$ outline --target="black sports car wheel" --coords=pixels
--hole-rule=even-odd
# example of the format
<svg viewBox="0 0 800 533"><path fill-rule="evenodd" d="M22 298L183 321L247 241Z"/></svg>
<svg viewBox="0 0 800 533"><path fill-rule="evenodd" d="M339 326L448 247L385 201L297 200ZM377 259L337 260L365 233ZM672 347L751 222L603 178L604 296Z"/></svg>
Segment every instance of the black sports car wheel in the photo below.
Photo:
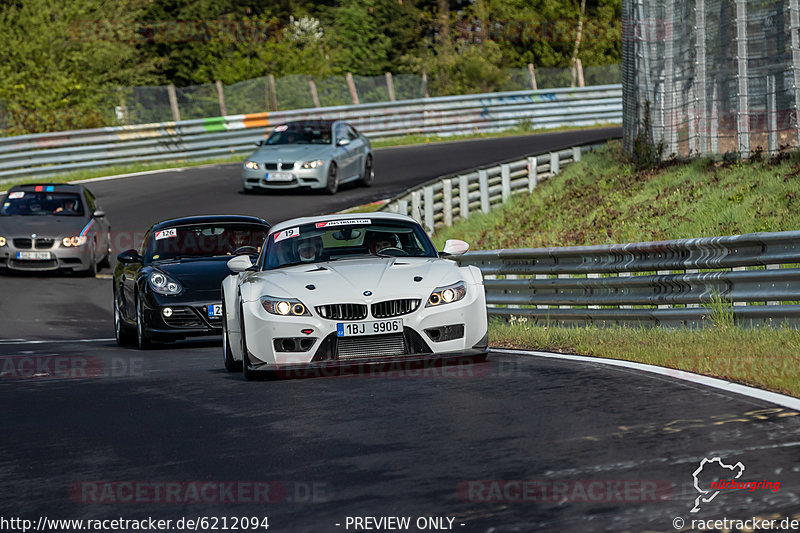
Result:
<svg viewBox="0 0 800 533"><path fill-rule="evenodd" d="M143 305L137 293L136 297L137 319L137 345L140 350L150 349L152 346L152 342L144 330L144 326Z"/></svg>
<svg viewBox="0 0 800 533"><path fill-rule="evenodd" d="M124 322L119 311L117 298L115 293L114 298L114 315L115 337L118 346L123 347L132 345L134 341L134 336L128 327Z"/></svg>

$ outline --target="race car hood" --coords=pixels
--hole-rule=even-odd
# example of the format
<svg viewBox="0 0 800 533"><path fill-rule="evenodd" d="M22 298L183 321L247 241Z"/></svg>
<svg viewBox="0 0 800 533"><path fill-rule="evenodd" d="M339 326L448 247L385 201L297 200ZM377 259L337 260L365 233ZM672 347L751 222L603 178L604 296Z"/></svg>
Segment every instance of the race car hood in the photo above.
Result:
<svg viewBox="0 0 800 533"><path fill-rule="evenodd" d="M289 267L260 273L251 278L253 282L242 287L243 299L250 301L266 295L282 298L298 298L308 306L337 303L375 302L399 298L418 298L426 300L434 288L464 280L469 281L470 272L464 272L454 263L443 259L427 258L376 258L350 259ZM364 291L373 293L367 296Z"/></svg>
<svg viewBox="0 0 800 533"><path fill-rule="evenodd" d="M17 237L29 237L33 234L44 237L62 237L79 235L89 222L86 218L74 216L62 216L48 215L46 216L6 216L0 217L0 234L6 238Z"/></svg>
<svg viewBox="0 0 800 533"><path fill-rule="evenodd" d="M248 159L259 162L266 161L276 161L279 157L283 162L304 161L309 161L317 159L324 159L329 158L332 152L332 145L298 144L300 145L284 145L264 146L252 154Z"/></svg>
<svg viewBox="0 0 800 533"><path fill-rule="evenodd" d="M219 292L223 278L231 274L226 263L229 258L188 259L171 262L157 262L152 265L177 281L187 289L198 290L211 290Z"/></svg>

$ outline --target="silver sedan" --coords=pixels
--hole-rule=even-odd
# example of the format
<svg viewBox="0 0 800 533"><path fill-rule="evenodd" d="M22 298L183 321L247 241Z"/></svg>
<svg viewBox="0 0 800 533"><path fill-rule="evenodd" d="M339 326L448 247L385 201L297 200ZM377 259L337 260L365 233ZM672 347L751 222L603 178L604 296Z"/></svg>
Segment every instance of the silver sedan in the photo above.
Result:
<svg viewBox="0 0 800 533"><path fill-rule="evenodd" d="M258 143L259 149L250 155L243 163L242 176L244 191L296 188L322 189L329 194L335 194L341 184L355 181L364 186L371 186L374 177L372 147L370 141L347 122L328 120L311 120L285 123L275 127L266 139Z"/></svg>
<svg viewBox="0 0 800 533"><path fill-rule="evenodd" d="M108 219L90 191L81 185L57 184L48 183L19 185L11 188L0 206L0 270L31 271L52 271L59 270L78 271L94 276L100 266L109 266L111 247L111 231Z"/></svg>

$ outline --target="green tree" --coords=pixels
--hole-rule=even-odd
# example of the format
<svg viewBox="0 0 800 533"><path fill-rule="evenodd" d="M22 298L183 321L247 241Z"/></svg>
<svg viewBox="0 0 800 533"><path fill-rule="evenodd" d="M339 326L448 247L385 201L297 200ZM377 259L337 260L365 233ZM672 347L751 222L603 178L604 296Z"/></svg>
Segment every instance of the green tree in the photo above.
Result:
<svg viewBox="0 0 800 533"><path fill-rule="evenodd" d="M132 26L141 10L140 0L124 2L105 2L101 0L83 0L79 2L64 0L27 0L20 3L6 4L0 13L0 42L3 46L3 60L0 64L0 104L7 134L38 132L97 127L114 122L114 108L119 102L115 87L153 82L151 61L141 58L124 28ZM104 19L97 17L102 11Z"/></svg>

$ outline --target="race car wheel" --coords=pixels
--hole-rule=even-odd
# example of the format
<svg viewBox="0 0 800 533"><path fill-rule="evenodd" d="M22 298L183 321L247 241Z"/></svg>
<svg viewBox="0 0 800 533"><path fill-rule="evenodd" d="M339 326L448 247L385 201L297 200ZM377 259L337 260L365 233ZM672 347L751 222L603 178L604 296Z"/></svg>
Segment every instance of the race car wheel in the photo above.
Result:
<svg viewBox="0 0 800 533"><path fill-rule="evenodd" d="M252 381L258 379L259 375L257 371L251 370L249 368L249 362L248 351L246 343L246 337L243 311L243 307L240 303L240 310L239 314L240 320L240 330L241 342L243 374L244 378L248 381Z"/></svg>
<svg viewBox="0 0 800 533"><path fill-rule="evenodd" d="M223 302L222 318L223 324L222 331L223 335L224 365L228 372L241 372L243 366L242 361L238 361L234 360L229 340L227 324L227 319L225 307Z"/></svg>
<svg viewBox="0 0 800 533"><path fill-rule="evenodd" d="M136 298L137 320L137 345L140 350L150 349L152 346L152 342L144 330L144 318L143 305L137 293Z"/></svg>
<svg viewBox="0 0 800 533"><path fill-rule="evenodd" d="M114 297L114 315L115 337L118 346L123 347L132 345L134 341L134 336L128 327L124 322L119 311L117 297L115 292Z"/></svg>
<svg viewBox="0 0 800 533"><path fill-rule="evenodd" d="M107 245L106 252L104 258L100 261L99 267L104 268L110 268L111 264L110 265L110 260L112 253L111 241L112 242L111 232L109 229L107 236Z"/></svg>
<svg viewBox="0 0 800 533"><path fill-rule="evenodd" d="M372 156L368 155L365 162L364 172L360 180L360 183L362 186L369 187L373 184L374 176L374 168Z"/></svg>
<svg viewBox="0 0 800 533"><path fill-rule="evenodd" d="M325 190L326 193L331 195L336 194L339 185L338 170L336 164L333 162L331 162L328 169L326 185Z"/></svg>
<svg viewBox="0 0 800 533"><path fill-rule="evenodd" d="M98 266L96 260L95 254L96 253L92 252L90 257L89 266L83 273L86 277L95 277L98 271Z"/></svg>

